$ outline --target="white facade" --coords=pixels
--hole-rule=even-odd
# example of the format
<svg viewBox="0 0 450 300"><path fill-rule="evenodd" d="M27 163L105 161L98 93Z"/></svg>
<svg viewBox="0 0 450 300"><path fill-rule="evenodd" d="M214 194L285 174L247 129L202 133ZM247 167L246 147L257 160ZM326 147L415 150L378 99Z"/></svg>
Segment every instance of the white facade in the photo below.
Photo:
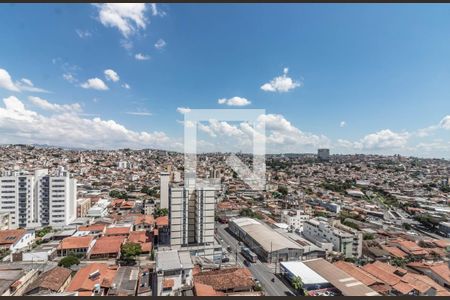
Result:
<svg viewBox="0 0 450 300"><path fill-rule="evenodd" d="M340 224L336 223L330 225L330 224L323 220L318 218L305 221L302 234L308 239L312 241L321 241L325 240L333 244L333 250L342 253L346 257L361 257L362 253L362 233Z"/></svg>
<svg viewBox="0 0 450 300"><path fill-rule="evenodd" d="M185 246L194 244L209 245L214 243L215 202L216 194L216 190L207 188L191 189L184 187L171 187L170 192L170 209L169 214L171 238L171 246Z"/></svg>
<svg viewBox="0 0 450 300"><path fill-rule="evenodd" d="M12 245L11 246L9 249L11 252L15 252L19 250L27 247L32 243L35 238L35 232L33 231L27 231L21 238Z"/></svg>
<svg viewBox="0 0 450 300"><path fill-rule="evenodd" d="M76 180L70 178L68 173L61 168L54 176L48 174L48 170L36 170L33 175L23 172L12 172L5 174L0 179L0 213L10 213L10 224L11 228L23 228L41 226L64 226L76 219Z"/></svg>
<svg viewBox="0 0 450 300"><path fill-rule="evenodd" d="M302 228L303 227L303 223L307 220L309 220L310 216L306 214L301 210L292 211L290 210L283 210L281 216L281 222L284 223L288 225L290 229L294 230L298 230Z"/></svg>
<svg viewBox="0 0 450 300"><path fill-rule="evenodd" d="M185 287L192 288L193 278L193 264L189 252L173 250L169 251L158 251L156 255L156 269L157 273L156 275L157 279L156 294L158 296L172 296L181 295L181 290ZM174 282L169 286L164 287L166 281Z"/></svg>
<svg viewBox="0 0 450 300"><path fill-rule="evenodd" d="M160 207L161 209L164 208L168 209L169 207L169 179L170 173L165 172L161 172L160 175Z"/></svg>
<svg viewBox="0 0 450 300"><path fill-rule="evenodd" d="M107 208L110 202L111 201L109 201L105 199L100 199L96 204L89 209L87 213L87 217L101 218L102 217L106 216L108 213Z"/></svg>

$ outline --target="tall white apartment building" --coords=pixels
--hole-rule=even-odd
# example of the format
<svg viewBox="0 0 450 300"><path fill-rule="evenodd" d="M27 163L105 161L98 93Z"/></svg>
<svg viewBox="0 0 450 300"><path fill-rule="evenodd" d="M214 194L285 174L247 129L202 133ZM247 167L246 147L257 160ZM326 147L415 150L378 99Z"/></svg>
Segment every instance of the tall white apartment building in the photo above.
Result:
<svg viewBox="0 0 450 300"><path fill-rule="evenodd" d="M320 218L311 219L304 222L303 231L302 233L304 237L313 242L321 241L325 240L333 244L333 250L342 253L346 258L355 257L360 258L362 254L362 233L350 227L343 225L338 221L335 221L330 224L326 220L319 217Z"/></svg>
<svg viewBox="0 0 450 300"><path fill-rule="evenodd" d="M294 230L298 230L302 228L305 221L310 219L310 216L306 214L301 210L283 210L281 214L281 222L286 224L289 225L289 228Z"/></svg>
<svg viewBox="0 0 450 300"><path fill-rule="evenodd" d="M212 245L214 241L215 204L216 192L215 188L202 188L196 189L184 187L171 187L169 200L170 204L169 214L170 226L170 238L171 246L207 245Z"/></svg>
<svg viewBox="0 0 450 300"><path fill-rule="evenodd" d="M169 207L169 185L170 173L166 172L161 172L160 175L160 209L164 208L168 209Z"/></svg>
<svg viewBox="0 0 450 300"><path fill-rule="evenodd" d="M52 226L57 227L66 225L72 222L76 217L76 180L69 177L69 173L61 168L53 175L49 175L47 169L36 170L33 175L22 171L4 172L0 178L0 213L9 213L10 217L10 224L11 228L22 228L42 226Z"/></svg>

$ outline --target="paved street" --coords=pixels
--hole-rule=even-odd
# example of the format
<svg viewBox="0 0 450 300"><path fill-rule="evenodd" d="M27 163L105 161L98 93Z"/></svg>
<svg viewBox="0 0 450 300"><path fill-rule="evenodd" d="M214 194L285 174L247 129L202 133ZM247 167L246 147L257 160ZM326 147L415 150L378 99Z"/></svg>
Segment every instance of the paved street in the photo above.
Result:
<svg viewBox="0 0 450 300"><path fill-rule="evenodd" d="M279 278L274 275L274 270L269 268L266 264L263 263L258 260L256 263L251 263L248 267L251 272L256 279L260 281L261 284L267 295L272 296L285 296L291 294L292 292L289 287L284 284ZM217 235L223 240L222 246L223 245L225 249L228 245L232 247L230 256L237 259L237 265L244 266L245 258L241 255L240 250L239 243L231 234L226 231L227 225L225 224L216 224L217 231ZM270 281L274 278L274 282Z"/></svg>

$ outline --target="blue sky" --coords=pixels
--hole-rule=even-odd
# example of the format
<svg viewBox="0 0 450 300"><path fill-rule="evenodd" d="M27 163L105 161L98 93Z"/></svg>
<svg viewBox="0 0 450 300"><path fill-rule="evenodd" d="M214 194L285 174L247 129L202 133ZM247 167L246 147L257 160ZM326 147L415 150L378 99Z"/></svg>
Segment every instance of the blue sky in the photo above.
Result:
<svg viewBox="0 0 450 300"><path fill-rule="evenodd" d="M146 147L181 149L183 140L183 115L178 108L203 109L231 108L236 109L266 109L266 114L259 119L266 124L266 141L268 152L312 152L318 147L330 147L333 153L362 153L399 154L450 158L450 5L298 4L131 4L127 6L76 4L1 4L0 15L0 99L0 143L34 143L95 148ZM240 123L207 122L200 127L201 146L205 151L222 150L246 150L248 137Z"/></svg>

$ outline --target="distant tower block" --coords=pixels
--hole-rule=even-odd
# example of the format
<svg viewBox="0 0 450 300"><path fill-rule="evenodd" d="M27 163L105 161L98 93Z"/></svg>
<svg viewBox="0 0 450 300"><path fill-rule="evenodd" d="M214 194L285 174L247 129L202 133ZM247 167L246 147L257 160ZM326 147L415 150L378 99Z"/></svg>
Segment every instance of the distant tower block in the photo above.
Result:
<svg viewBox="0 0 450 300"><path fill-rule="evenodd" d="M170 173L165 172L161 172L160 175L160 207L161 209L164 208L168 209L169 207L169 179Z"/></svg>
<svg viewBox="0 0 450 300"><path fill-rule="evenodd" d="M324 149L318 149L318 159L322 161L329 161L330 157L330 150L328 149L322 148Z"/></svg>

